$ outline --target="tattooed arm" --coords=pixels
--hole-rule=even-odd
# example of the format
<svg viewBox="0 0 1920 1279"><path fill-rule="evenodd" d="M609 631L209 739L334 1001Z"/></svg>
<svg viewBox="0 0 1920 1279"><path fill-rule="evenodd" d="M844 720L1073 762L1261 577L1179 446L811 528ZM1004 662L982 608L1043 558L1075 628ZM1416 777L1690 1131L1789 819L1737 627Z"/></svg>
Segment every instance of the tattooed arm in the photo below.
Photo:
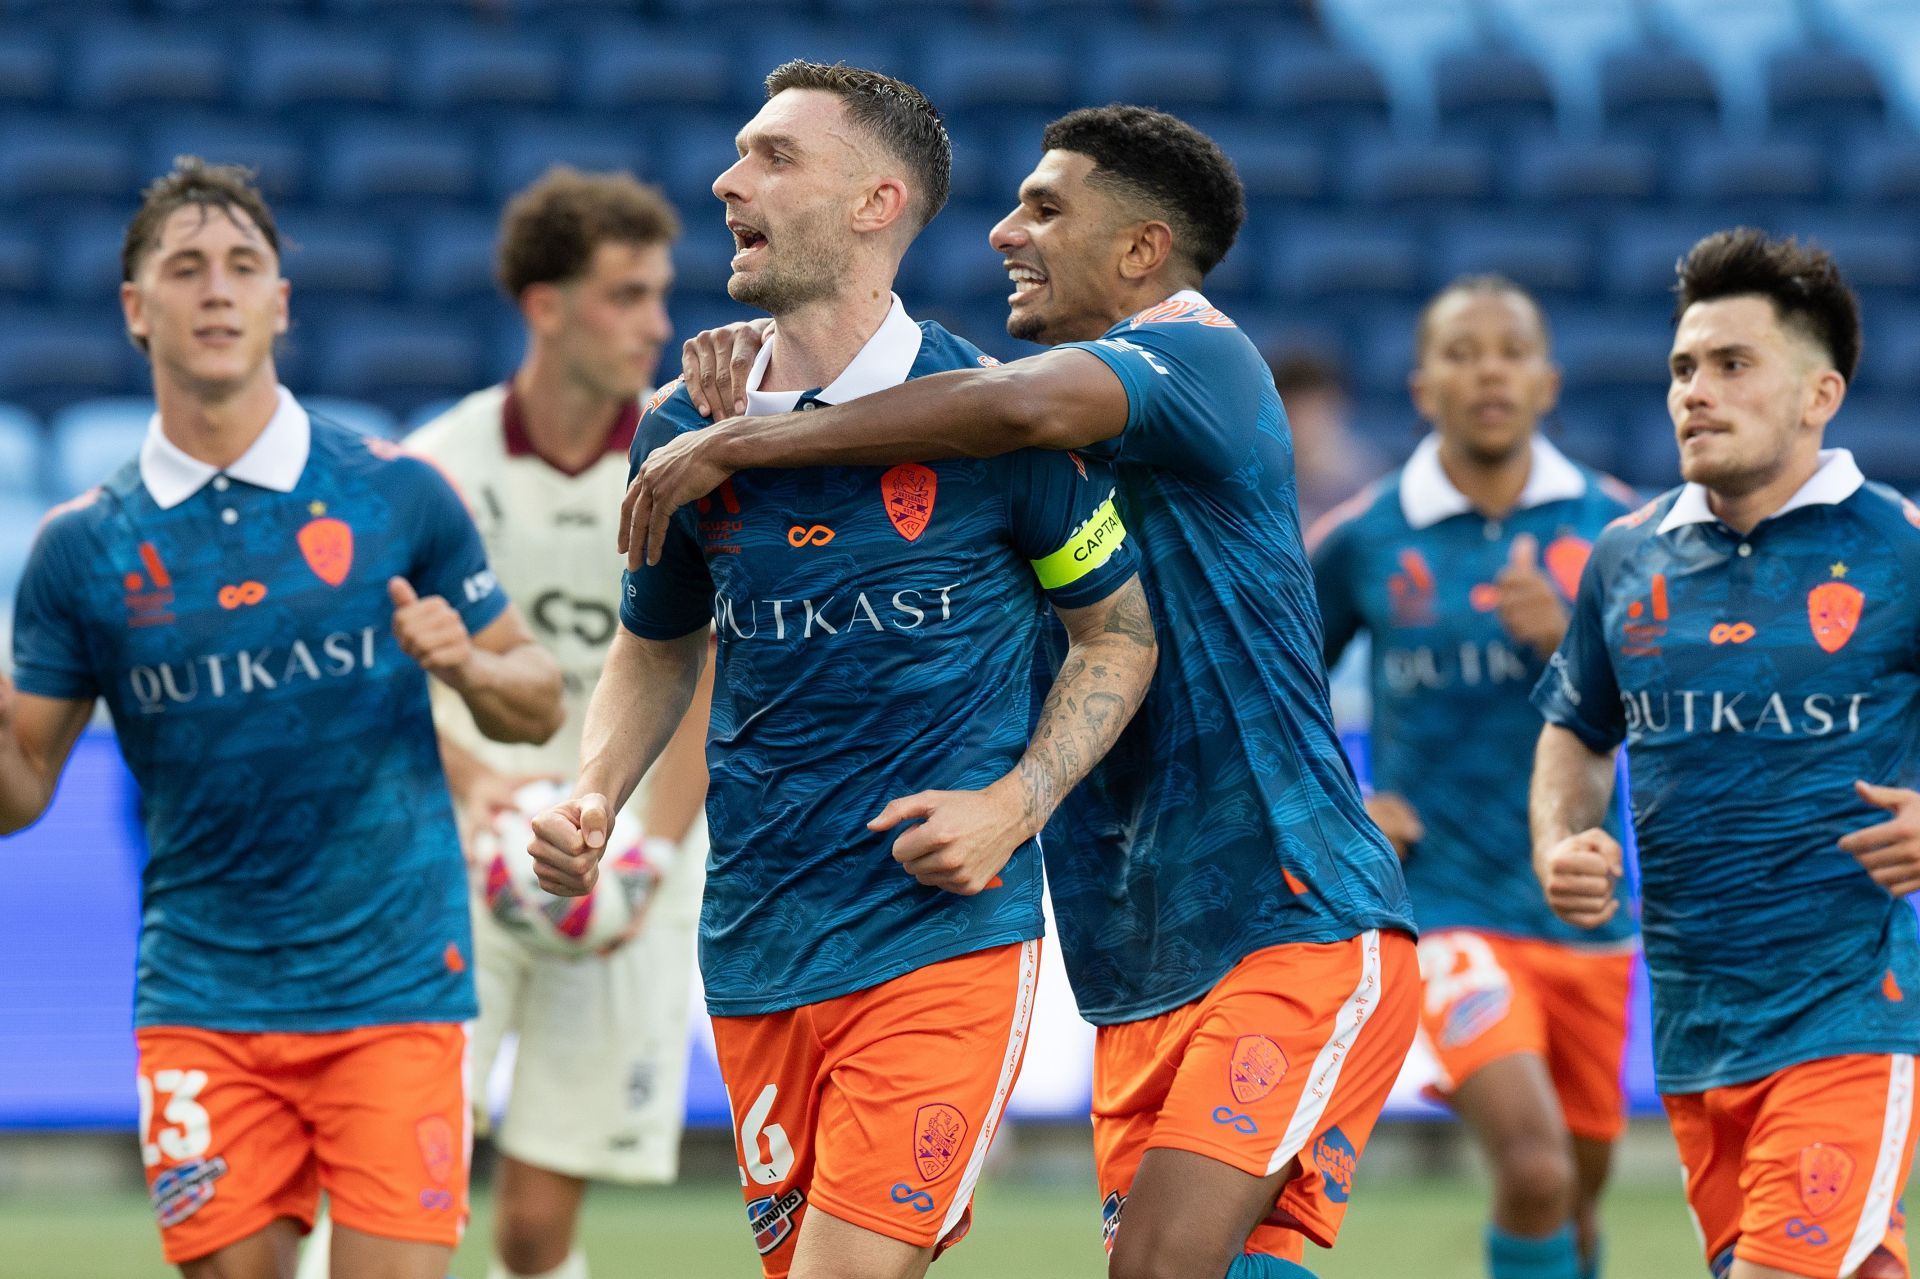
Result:
<svg viewBox="0 0 1920 1279"><path fill-rule="evenodd" d="M1069 634L1069 648L1046 699L1028 749L1014 769L982 791L927 791L893 801L868 826L879 832L906 821L919 821L894 843L893 855L920 883L968 896L998 884L998 874L1015 851L1041 830L1065 796L1111 748L1143 699L1157 662L1157 647L1144 591L1136 575L1103 601L1081 608L1056 610Z"/></svg>

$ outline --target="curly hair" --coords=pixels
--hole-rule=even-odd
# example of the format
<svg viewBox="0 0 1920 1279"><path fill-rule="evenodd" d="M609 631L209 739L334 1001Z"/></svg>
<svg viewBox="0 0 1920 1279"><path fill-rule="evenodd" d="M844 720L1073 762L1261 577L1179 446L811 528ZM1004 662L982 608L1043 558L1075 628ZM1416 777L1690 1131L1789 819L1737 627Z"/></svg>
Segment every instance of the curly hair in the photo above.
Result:
<svg viewBox="0 0 1920 1279"><path fill-rule="evenodd" d="M796 59L776 67L765 80L768 99L786 90L816 90L833 94L842 100L848 118L910 169L918 188L915 192L917 228L925 226L945 206L950 193L952 158L951 140L939 112L920 89L892 76L839 63L827 64Z"/></svg>
<svg viewBox="0 0 1920 1279"><path fill-rule="evenodd" d="M121 254L122 282L132 281L148 254L158 247L162 230L169 217L181 208L198 207L204 212L219 208L230 216L236 211L246 214L278 257L282 246L272 211L255 184L256 173L245 166L210 164L198 156L184 155L175 158L171 171L150 183L143 191L141 204L126 227Z"/></svg>
<svg viewBox="0 0 1920 1279"><path fill-rule="evenodd" d="M599 245L607 242L647 246L670 242L680 235L680 222L673 208L660 191L622 172L588 173L558 164L508 202L500 227L496 268L497 280L510 298L517 299L532 284L569 282L585 274Z"/></svg>
<svg viewBox="0 0 1920 1279"><path fill-rule="evenodd" d="M1863 349L1859 301L1827 251L1791 238L1773 238L1755 228L1741 227L1710 234L1697 242L1677 265L1674 318L1676 323L1694 303L1755 294L1770 299L1780 323L1812 339L1826 352L1834 369L1851 382Z"/></svg>
<svg viewBox="0 0 1920 1279"><path fill-rule="evenodd" d="M1088 156L1096 163L1088 183L1109 188L1131 203L1140 205L1173 228L1175 250L1203 277L1219 264L1231 247L1245 219L1244 189L1231 161L1209 137L1174 116L1145 107L1118 104L1077 110L1047 125L1042 141L1044 150L1064 150Z"/></svg>

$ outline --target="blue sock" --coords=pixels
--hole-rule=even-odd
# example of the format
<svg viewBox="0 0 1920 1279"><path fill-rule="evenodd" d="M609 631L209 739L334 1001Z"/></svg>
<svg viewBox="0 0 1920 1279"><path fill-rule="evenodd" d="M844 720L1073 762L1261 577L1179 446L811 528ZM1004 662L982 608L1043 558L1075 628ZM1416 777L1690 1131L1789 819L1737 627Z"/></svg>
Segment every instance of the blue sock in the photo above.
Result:
<svg viewBox="0 0 1920 1279"><path fill-rule="evenodd" d="M1266 1254L1244 1253L1230 1267L1224 1279L1316 1279L1310 1271L1296 1263Z"/></svg>
<svg viewBox="0 0 1920 1279"><path fill-rule="evenodd" d="M1570 1223L1550 1237L1534 1239L1511 1235L1490 1224L1486 1232L1490 1279L1579 1279L1579 1260L1574 1231Z"/></svg>

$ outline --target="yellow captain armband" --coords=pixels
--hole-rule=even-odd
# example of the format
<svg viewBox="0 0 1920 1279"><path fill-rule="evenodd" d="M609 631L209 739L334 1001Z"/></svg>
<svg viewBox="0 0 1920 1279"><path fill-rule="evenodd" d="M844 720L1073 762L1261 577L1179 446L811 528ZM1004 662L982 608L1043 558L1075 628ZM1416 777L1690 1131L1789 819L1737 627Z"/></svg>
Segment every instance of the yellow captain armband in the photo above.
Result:
<svg viewBox="0 0 1920 1279"><path fill-rule="evenodd" d="M1111 495L1072 534L1064 546L1043 558L1031 562L1042 589L1053 590L1069 585L1104 565L1125 541L1126 531Z"/></svg>

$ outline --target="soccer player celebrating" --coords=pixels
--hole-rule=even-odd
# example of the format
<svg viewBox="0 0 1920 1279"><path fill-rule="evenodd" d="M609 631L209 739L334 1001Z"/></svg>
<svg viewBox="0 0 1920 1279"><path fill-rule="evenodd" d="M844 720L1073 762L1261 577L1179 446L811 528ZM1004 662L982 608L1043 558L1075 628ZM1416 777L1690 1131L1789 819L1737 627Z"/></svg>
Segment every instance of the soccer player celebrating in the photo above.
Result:
<svg viewBox="0 0 1920 1279"><path fill-rule="evenodd" d="M1908 1274L1900 1195L1914 1154L1914 1063L1920 1032L1911 1001L1920 984L1914 913L1900 897L1920 888L1920 593L1920 510L1863 476L1848 451L1820 448L1859 359L1858 303L1826 253L1743 228L1702 239L1680 265L1668 398L1685 484L1612 525L1598 541L1565 638L1534 695L1548 722L1539 740L1531 810L1536 866L1553 910L1576 927L1602 928L1616 916L1621 848L1601 827L1618 746L1626 743L1641 864L1645 945L1652 982L1656 1068L1713 1272L1731 1279L1891 1279Z"/></svg>
<svg viewBox="0 0 1920 1279"><path fill-rule="evenodd" d="M743 473L673 522L660 563L628 573L622 623L589 711L577 798L537 820L535 851L553 888L581 892L593 882L609 819L682 716L713 625L719 637L710 751L712 848L701 929L702 970L733 1117L751 1228L768 1276L911 1279L967 1228L971 1196L1021 1060L1035 988L1042 913L1037 833L1066 793L1111 745L1143 697L1156 657L1152 628L1105 466L1060 452L1028 451L993 460ZM947 196L951 148L937 112L914 87L869 71L794 61L768 76L768 103L738 136L740 159L714 182L737 244L729 293L774 315L775 329L748 381L751 409L760 414L849 403L905 381L992 362L938 326L911 321L890 288L902 254ZM1065 663L1035 721L1029 690L1045 600L1072 636ZM677 387L643 418L635 459L707 424Z"/></svg>
<svg viewBox="0 0 1920 1279"><path fill-rule="evenodd" d="M1148 597L1161 624L1163 656L1143 713L1047 832L1048 875L1066 963L1082 1014L1098 1025L1093 1119L1104 1221L1115 1279L1244 1279L1301 1274L1302 1236L1331 1247L1346 1209L1355 1167L1416 1030L1419 984L1409 905L1397 858L1368 817L1331 722L1310 569L1301 542L1284 414L1259 351L1196 288L1229 249L1244 215L1242 189L1227 157L1196 129L1157 111L1122 106L1076 111L1051 125L1014 211L991 232L1014 282L1008 331L1060 349L1004 366L946 373L818 412L729 421L682 437L646 463L630 490L629 561L657 550L670 511L753 467L993 456L1028 444L1118 459L1121 513L1140 537Z"/></svg>
<svg viewBox="0 0 1920 1279"><path fill-rule="evenodd" d="M1417 922L1425 991L1422 1029L1444 1072L1441 1090L1487 1150L1496 1182L1487 1252L1492 1279L1571 1279L1597 1270L1595 1205L1626 1115L1621 1079L1634 926L1624 910L1593 932L1566 925L1551 913L1532 874L1524 782L1541 723L1527 696L1566 630L1569 608L1595 537L1634 504L1622 485L1567 461L1537 430L1559 392L1545 319L1535 300L1509 280L1482 276L1455 281L1426 304L1416 328L1412 399L1434 429L1402 469L1331 513L1310 535L1329 668L1362 628L1371 635L1373 794L1366 807L1403 857ZM1463 727L1472 733L1473 749L1459 749Z"/></svg>
<svg viewBox="0 0 1920 1279"><path fill-rule="evenodd" d="M466 879L433 734L427 676L457 693L484 734L503 740L542 741L560 723L560 675L498 588L461 500L430 465L308 414L276 380L272 347L289 322L274 218L243 170L185 160L150 186L125 235L121 296L128 332L151 359L158 411L138 457L43 525L20 590L15 630L16 690L0 682L0 828L16 830L40 816L96 698L104 698L143 796L148 840L136 1004L142 1151L167 1258L191 1277L281 1277L325 1188L337 1218L336 1274L441 1279L466 1215L465 1021L474 1014Z"/></svg>

